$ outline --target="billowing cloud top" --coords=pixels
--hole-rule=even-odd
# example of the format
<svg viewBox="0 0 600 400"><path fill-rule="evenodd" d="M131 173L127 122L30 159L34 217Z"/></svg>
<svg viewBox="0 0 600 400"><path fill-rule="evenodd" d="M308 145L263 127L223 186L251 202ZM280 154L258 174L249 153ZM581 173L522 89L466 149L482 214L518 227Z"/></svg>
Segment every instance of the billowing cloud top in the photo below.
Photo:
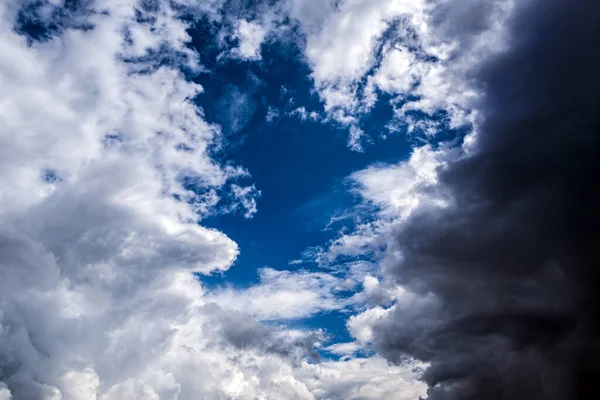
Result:
<svg viewBox="0 0 600 400"><path fill-rule="evenodd" d="M526 0L354 1L285 0L280 2L101 0L1 1L0 7L0 400L235 399L579 399L588 398L598 376L598 260L594 246L599 226L594 179L598 174L600 6L591 1ZM367 164L336 177L356 201L319 227L333 236L289 257L289 265L261 265L247 281L211 286L209 276L227 273L240 256L235 230L210 228L207 222L231 214L243 221L261 213L261 197L269 195L233 151L243 146L246 135L261 135L257 119L267 127L281 120L344 132L346 145L336 150L369 159ZM369 153L384 137L406 135L411 146L390 162ZM303 76L277 75L273 46L284 48L303 65ZM341 315L347 337L334 341L331 324L320 325L318 317ZM206 98L200 75L225 86L219 99ZM381 107L388 107L382 132L370 128ZM311 86L304 97L293 86L304 78ZM240 68L248 68L248 90L239 83ZM278 83L276 96L266 90L270 77ZM294 168L264 163L263 169Z"/></svg>

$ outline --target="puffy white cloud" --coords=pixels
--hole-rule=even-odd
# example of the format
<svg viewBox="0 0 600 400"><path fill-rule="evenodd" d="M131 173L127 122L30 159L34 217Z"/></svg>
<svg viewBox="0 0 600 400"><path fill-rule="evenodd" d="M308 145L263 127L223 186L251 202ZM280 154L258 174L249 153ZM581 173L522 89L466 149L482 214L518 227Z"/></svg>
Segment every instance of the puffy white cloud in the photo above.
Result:
<svg viewBox="0 0 600 400"><path fill-rule="evenodd" d="M353 174L350 179L358 185L355 190L366 201L376 206L382 216L394 218L406 218L421 202L429 202L442 205L444 200L439 195L431 191L437 180L437 169L443 166L446 156L446 151L442 150L434 151L429 145L414 149L408 160L392 165L374 165Z"/></svg>
<svg viewBox="0 0 600 400"><path fill-rule="evenodd" d="M420 75L419 67L414 54L410 52L407 48L400 47L392 49L384 55L379 67L372 78L378 88L385 92L394 93L409 93L416 80Z"/></svg>
<svg viewBox="0 0 600 400"><path fill-rule="evenodd" d="M234 35L239 41L239 46L232 52L244 60L261 60L261 46L267 34L266 29L258 23L243 19L238 22Z"/></svg>
<svg viewBox="0 0 600 400"><path fill-rule="evenodd" d="M385 309L377 305L376 307L368 309L361 313L350 317L347 324L352 337L359 343L363 345L369 344L373 339L373 325L388 313L389 313L389 309Z"/></svg>
<svg viewBox="0 0 600 400"><path fill-rule="evenodd" d="M12 398L11 392L10 391L4 382L0 382L0 400L11 400Z"/></svg>
<svg viewBox="0 0 600 400"><path fill-rule="evenodd" d="M345 343L336 343L327 347L324 349L334 354L348 356L346 355L351 355L356 352L361 348L357 343L353 342L349 342Z"/></svg>
<svg viewBox="0 0 600 400"><path fill-rule="evenodd" d="M418 110L430 115L440 110L447 112L452 127L471 124L475 121L473 106L481 92L470 84L469 70L487 55L505 48L504 21L513 9L513 0L498 0L484 3L470 0L442 0L434 1L384 0L380 1L358 0L316 2L312 0L288 0L287 13L297 21L305 37L305 55L312 69L312 77L329 118L349 127L349 148L361 151L355 139L361 116L370 110L377 101L380 91L393 95L392 105L395 113L395 121L388 126L392 132L400 126L407 126L409 130L435 135L439 128L434 124L415 121L407 111Z"/></svg>
<svg viewBox="0 0 600 400"><path fill-rule="evenodd" d="M389 24L393 19L403 15L411 16L423 11L424 3L420 1L349 1L341 2L337 8L328 14L317 32L309 32L307 39L306 53L313 68L313 76L316 82L317 86L340 83L351 83L361 78L374 64L378 43Z"/></svg>
<svg viewBox="0 0 600 400"><path fill-rule="evenodd" d="M262 320L275 320L305 318L319 312L343 309L347 305L346 301L337 297L336 292L346 289L343 280L330 274L319 272L298 271L296 272L275 270L271 268L259 269L260 283L245 289L235 289L231 288L219 289L212 293L208 293L207 298L226 307L246 312Z"/></svg>
<svg viewBox="0 0 600 400"><path fill-rule="evenodd" d="M324 362L307 366L302 373L305 377L306 386L314 393L316 398L325 399L352 399L357 400L361 399L370 400L414 400L423 395L426 386L415 379L421 366L416 364L403 367L390 366L384 359L375 356L370 358L333 362Z"/></svg>

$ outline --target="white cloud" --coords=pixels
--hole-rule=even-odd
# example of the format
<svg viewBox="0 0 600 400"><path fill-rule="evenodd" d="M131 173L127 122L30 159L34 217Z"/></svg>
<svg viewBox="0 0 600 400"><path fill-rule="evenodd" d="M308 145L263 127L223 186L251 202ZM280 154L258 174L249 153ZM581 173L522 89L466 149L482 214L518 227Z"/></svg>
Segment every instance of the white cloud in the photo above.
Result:
<svg viewBox="0 0 600 400"><path fill-rule="evenodd" d="M245 187L234 184L231 186L234 199L234 208L242 208L245 210L244 215L245 218L252 218L257 211L258 211L257 207L256 198L260 196L261 192L256 189L254 185Z"/></svg>
<svg viewBox="0 0 600 400"><path fill-rule="evenodd" d="M348 179L352 186L352 190L359 198L359 203L350 214L354 213L358 222L366 214L372 220L356 224L351 231L343 228L338 236L322 247L316 247L305 254L305 258L323 265L333 265L341 258L366 256L378 258L383 254L388 241L387 236L394 225L408 218L418 206L442 207L446 205L446 199L443 193L438 193L436 188L438 169L443 167L451 153L445 149L434 150L429 146L415 148L407 160L394 164L376 164L351 174Z"/></svg>
<svg viewBox="0 0 600 400"><path fill-rule="evenodd" d="M266 122L271 123L276 120L279 116L279 110L275 108L270 106L265 117Z"/></svg>
<svg viewBox="0 0 600 400"><path fill-rule="evenodd" d="M303 121L309 120L314 121L318 121L320 117L318 113L315 111L308 112L303 106L295 109L290 112L287 113L287 115L300 118Z"/></svg>
<svg viewBox="0 0 600 400"><path fill-rule="evenodd" d="M349 132L348 147L354 151L361 152L364 150L363 146L361 142L365 139L365 134L363 130L355 126L351 126Z"/></svg>
<svg viewBox="0 0 600 400"><path fill-rule="evenodd" d="M0 382L0 400L11 400L12 398L10 391L4 382Z"/></svg>
<svg viewBox="0 0 600 400"><path fill-rule="evenodd" d="M353 342L349 342L345 343L336 343L325 348L328 351L334 354L348 356L346 355L351 355L358 351L360 347L357 343Z"/></svg>
<svg viewBox="0 0 600 400"><path fill-rule="evenodd" d="M404 367L391 366L383 358L375 357L335 362L324 362L307 366L304 370L306 386L315 394L315 398L322 399L342 398L352 400L413 400L423 396L426 388L425 384L417 380L419 365L408 365Z"/></svg>
<svg viewBox="0 0 600 400"><path fill-rule="evenodd" d="M380 229L377 224L369 223L360 224L352 231L348 233L343 232L336 238L330 241L325 250L321 249L314 255L317 262L325 265L333 263L341 257L354 257L367 254L373 254L377 249L377 236Z"/></svg>
<svg viewBox="0 0 600 400"><path fill-rule="evenodd" d="M392 49L385 54L379 67L372 78L378 88L385 92L402 94L410 92L412 86L420 75L419 70L420 66L417 62L414 54L410 52L407 48L400 47Z"/></svg>
<svg viewBox="0 0 600 400"><path fill-rule="evenodd" d="M311 15L304 10L314 3L307 0L291 0L291 15L297 19L306 36L305 52L312 69L312 75L317 89L324 102L325 111L335 120L346 125L354 125L356 116L372 98L373 91L367 91L361 97L357 91L361 80L375 66L378 50L385 32L394 20L403 16L409 24L411 20L416 24L423 16L425 3L421 1L351 1L338 3L337 7L332 5L324 6L321 15ZM352 139L349 146L353 146Z"/></svg>
<svg viewBox="0 0 600 400"><path fill-rule="evenodd" d="M348 328L353 338L362 345L366 345L373 341L373 325L391 311L387 309L378 306L368 309L361 313L350 317L347 323Z"/></svg>
<svg viewBox="0 0 600 400"><path fill-rule="evenodd" d="M238 21L234 37L239 40L239 44L238 48L234 50L234 54L238 55L241 58L247 60L261 60L261 46L265 39L267 32L263 26L255 22L243 19Z"/></svg>
<svg viewBox="0 0 600 400"><path fill-rule="evenodd" d="M312 70L312 77L329 117L343 125L356 128L361 116L370 110L377 101L378 90L394 95L395 122L389 126L392 131L405 124L414 131L422 129L418 122L406 121L407 111L418 110L431 114L439 110L447 111L452 127L471 124L474 120L473 106L480 93L469 82L469 70L490 53L502 50L505 44L503 23L512 9L513 0L498 0L482 6L479 2L465 0L456 5L451 0L425 1L392 0L382 1L361 0L337 2L316 2L312 0L288 0L288 13L297 21L305 37L305 53ZM425 130L427 134L437 133L438 126L429 124ZM349 142L351 149L355 142L352 138ZM410 101L405 101L409 95L413 96ZM462 34L466 30L470 30L468 35Z"/></svg>
<svg viewBox="0 0 600 400"><path fill-rule="evenodd" d="M437 183L437 170L443 166L446 155L444 150L433 151L429 145L414 149L408 160L392 165L374 165L351 175L350 179L359 186L354 190L366 201L376 206L381 216L393 218L406 218L421 202L429 202L440 205L444 204L441 197L430 189Z"/></svg>
<svg viewBox="0 0 600 400"><path fill-rule="evenodd" d="M94 29L81 30L62 27L47 41L29 43L13 29L20 0L0 3L0 128L0 399L114 400L119 399L312 399L335 395L336 383L328 372L351 364L327 363L322 368L292 357L307 333L288 330L267 335L275 344L252 343L245 348L224 343L219 331L227 315L234 321L255 321L224 306L216 313L193 272L208 273L229 268L238 255L238 246L223 233L195 224L198 219L213 212L222 191L229 189L248 213L256 212L252 186L245 188L232 181L247 174L242 168L221 165L210 157L210 145L219 138L220 129L206 122L192 100L203 88L184 79L178 69L182 64L196 68L197 56L185 47L187 27L165 1L153 14L155 22L138 22L135 13L137 1L95 1L88 6L96 10L82 16ZM265 286L249 290L256 298L240 293L237 301L249 301L249 311L264 316L292 317L340 307L334 296L337 280L325 274L300 274L300 279L270 270L263 273ZM165 66L152 59L148 50L161 48L173 56ZM199 195L185 189L180 181L187 176L208 194ZM379 392L370 379L351 384L373 395ZM396 390L415 391L413 382L389 380ZM376 365L370 369L372 380L382 370Z"/></svg>
<svg viewBox="0 0 600 400"><path fill-rule="evenodd" d="M424 4L420 1L350 1L341 3L337 9L328 14L317 32L309 33L307 41L306 53L313 67L313 76L318 86L339 83L352 83L364 75L373 64L375 60L375 53L378 42L388 25L393 19L402 15L415 15L423 9Z"/></svg>
<svg viewBox="0 0 600 400"><path fill-rule="evenodd" d="M392 236L395 228L409 217L419 207L446 207L446 197L437 191L437 180L438 172L453 155L449 150L433 150L429 145L414 149L407 160L394 164L376 164L353 174L348 178L354 185L353 190L361 199L355 211L359 215L367 213L373 217L372 221L357 224L351 231L343 229L338 237L332 240L325 247L319 248L306 255L322 265L333 266L355 281L362 283L362 290L353 296L351 303L365 307L361 313L351 316L347 322L348 329L355 340L354 345L358 348L368 347L374 339L373 327L390 313L403 309L410 321L411 307L421 308L431 303L431 299L421 297L407 292L395 282L382 281L376 275L385 273L387 265L397 265L397 258L402 256L394 251ZM347 261L366 258L373 262ZM356 265L366 265L366 268L352 268ZM338 349L333 345L330 349L342 351L345 347Z"/></svg>
<svg viewBox="0 0 600 400"><path fill-rule="evenodd" d="M245 289L221 289L207 295L208 299L229 308L246 312L262 320L275 320L305 318L319 312L339 310L345 307L346 302L336 297L336 292L344 289L342 280L330 274L319 272L297 271L280 271L269 268L259 269L260 283Z"/></svg>

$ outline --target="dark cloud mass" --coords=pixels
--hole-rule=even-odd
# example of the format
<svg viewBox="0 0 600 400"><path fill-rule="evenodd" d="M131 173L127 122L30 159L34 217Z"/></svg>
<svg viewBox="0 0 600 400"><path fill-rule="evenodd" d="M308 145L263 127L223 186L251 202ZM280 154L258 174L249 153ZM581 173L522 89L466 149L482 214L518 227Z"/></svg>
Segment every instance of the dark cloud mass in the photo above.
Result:
<svg viewBox="0 0 600 400"><path fill-rule="evenodd" d="M399 307L375 328L377 349L391 361L400 362L408 355L430 363L422 379L429 384L429 400L505 399L593 399L600 373L600 333L598 252L600 199L596 190L599 169L598 138L600 123L600 2L584 0L558 1L520 2L507 23L510 31L508 50L487 60L472 76L486 95L479 108L482 116L474 151L442 170L439 189L452 200L447 208L420 210L398 229L392 245L401 255L401 261L386 266L383 272L417 292L432 295L418 309L408 312Z"/></svg>

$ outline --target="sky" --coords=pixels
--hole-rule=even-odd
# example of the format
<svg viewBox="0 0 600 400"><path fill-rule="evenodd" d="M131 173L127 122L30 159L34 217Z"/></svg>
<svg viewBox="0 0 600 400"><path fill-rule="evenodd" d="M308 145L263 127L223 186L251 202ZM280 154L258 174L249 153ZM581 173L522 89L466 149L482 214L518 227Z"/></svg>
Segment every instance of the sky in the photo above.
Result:
<svg viewBox="0 0 600 400"><path fill-rule="evenodd" d="M600 225L594 179L599 171L600 6L589 0L32 0L0 0L0 400L338 400L505 400L559 400L592 398L600 374L597 241Z"/></svg>

